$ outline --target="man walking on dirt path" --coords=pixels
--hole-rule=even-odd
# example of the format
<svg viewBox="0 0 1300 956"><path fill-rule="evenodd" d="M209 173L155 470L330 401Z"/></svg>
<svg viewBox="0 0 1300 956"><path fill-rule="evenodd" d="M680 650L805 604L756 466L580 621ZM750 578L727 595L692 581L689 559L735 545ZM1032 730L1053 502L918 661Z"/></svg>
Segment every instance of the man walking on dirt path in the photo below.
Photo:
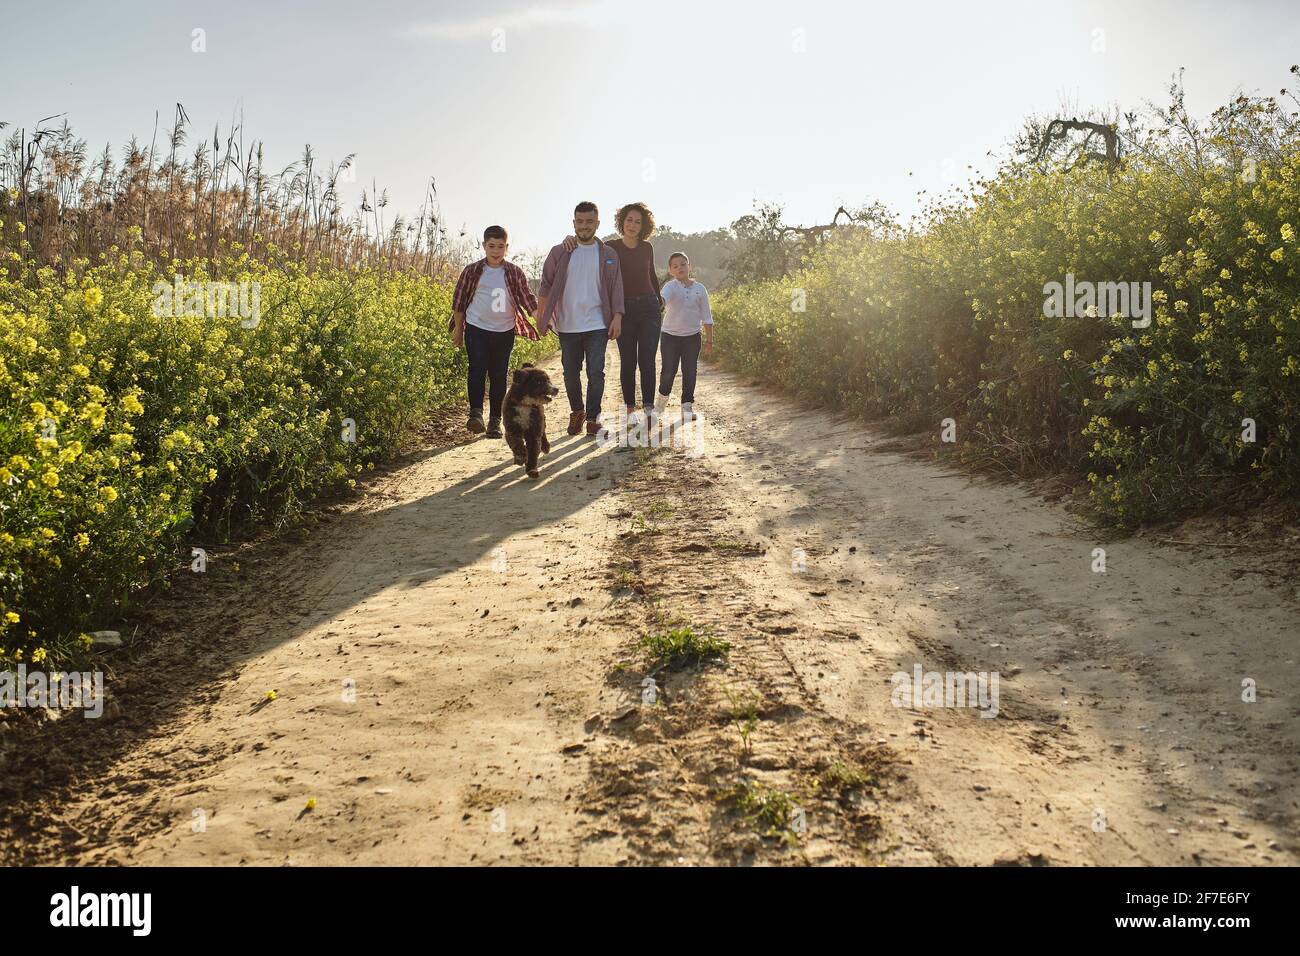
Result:
<svg viewBox="0 0 1300 956"><path fill-rule="evenodd" d="M575 207L573 224L578 243L570 252L560 243L551 249L544 266L538 293L539 334L545 335L553 325L560 339L564 382L571 409L568 434L579 435L585 420L587 436L597 435L604 384L605 357L608 341L619 337L624 308L624 293L619 257L595 236L600 224L596 204L584 200ZM581 374L584 361L587 369L587 385L584 405Z"/></svg>

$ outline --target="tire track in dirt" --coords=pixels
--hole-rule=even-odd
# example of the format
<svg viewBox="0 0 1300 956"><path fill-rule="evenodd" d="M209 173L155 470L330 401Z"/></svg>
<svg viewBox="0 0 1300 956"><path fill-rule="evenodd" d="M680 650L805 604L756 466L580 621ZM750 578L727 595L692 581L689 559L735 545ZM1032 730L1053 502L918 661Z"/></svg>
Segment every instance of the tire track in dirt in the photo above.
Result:
<svg viewBox="0 0 1300 956"><path fill-rule="evenodd" d="M731 647L726 659L696 667L658 664L633 640L608 678L633 705L598 725L601 734L584 812L611 822L602 832L616 835L620 824L635 823L639 834L629 845L641 863L703 862L727 865L780 864L857 864L868 862L879 826L879 804L893 776L887 759L860 726L828 715L776 640L763 626L764 615L735 610L750 603L746 566L761 558L762 550L724 537L731 518L725 502L715 497L717 473L705 462L664 448L633 451L639 465L622 482L628 509L614 515L627 522L608 570L613 604L624 608L631 633L648 637L688 629L692 634L725 640ZM643 695L646 680L655 681L648 701Z"/></svg>

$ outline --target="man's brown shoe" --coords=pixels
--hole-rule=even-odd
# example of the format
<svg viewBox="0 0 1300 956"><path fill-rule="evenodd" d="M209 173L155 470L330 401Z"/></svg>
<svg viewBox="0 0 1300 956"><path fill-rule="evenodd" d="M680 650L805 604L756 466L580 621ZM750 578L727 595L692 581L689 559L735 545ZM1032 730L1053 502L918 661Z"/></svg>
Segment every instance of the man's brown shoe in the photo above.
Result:
<svg viewBox="0 0 1300 956"><path fill-rule="evenodd" d="M568 435L576 435L580 434L585 418L585 413L582 411L571 412L567 433Z"/></svg>
<svg viewBox="0 0 1300 956"><path fill-rule="evenodd" d="M595 420L588 420L586 423L586 433L589 437L598 435L601 427L599 421Z"/></svg>

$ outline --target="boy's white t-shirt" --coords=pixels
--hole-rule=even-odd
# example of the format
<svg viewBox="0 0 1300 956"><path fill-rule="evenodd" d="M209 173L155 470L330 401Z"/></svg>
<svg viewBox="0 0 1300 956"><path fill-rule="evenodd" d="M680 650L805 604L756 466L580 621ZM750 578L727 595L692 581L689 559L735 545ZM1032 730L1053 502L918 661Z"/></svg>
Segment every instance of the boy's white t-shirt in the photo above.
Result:
<svg viewBox="0 0 1300 956"><path fill-rule="evenodd" d="M515 321L513 303L508 289L504 266L493 267L485 265L473 298L466 310L466 323L491 332L505 332L515 330Z"/></svg>
<svg viewBox="0 0 1300 956"><path fill-rule="evenodd" d="M660 331L677 336L690 336L700 333L704 324L713 324L707 291L701 282L695 281L688 287L674 277L660 290L666 306Z"/></svg>
<svg viewBox="0 0 1300 956"><path fill-rule="evenodd" d="M557 332L578 333L605 329L603 310L600 293L600 246L595 241L586 245L579 243L570 254L561 302L554 322Z"/></svg>

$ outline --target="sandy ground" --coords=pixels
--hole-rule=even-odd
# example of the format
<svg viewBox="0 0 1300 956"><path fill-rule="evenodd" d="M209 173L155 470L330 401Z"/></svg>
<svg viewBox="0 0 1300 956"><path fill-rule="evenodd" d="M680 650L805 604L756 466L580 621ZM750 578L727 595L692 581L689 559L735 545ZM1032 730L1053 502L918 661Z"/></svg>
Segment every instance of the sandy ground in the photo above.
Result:
<svg viewBox="0 0 1300 956"><path fill-rule="evenodd" d="M1250 574L1248 557L1094 538L1059 509L1006 484L990 484L891 452L863 425L797 409L781 397L707 368L698 389L706 452L694 459L677 449L623 451L563 435L563 396L550 417L551 452L536 483L523 476L502 442L482 439L412 454L307 534L221 554L150 609L134 650L117 662L116 704L102 721L59 720L44 732L46 761L30 755L16 732L0 735L7 778L0 824L4 862L231 864L1276 864L1298 862L1297 593ZM998 673L998 716L982 717L977 707L895 707L891 674L922 671ZM727 659L685 668L656 667L637 646L641 636L684 628L729 642ZM606 408L616 407L617 353L610 347ZM1106 548L1106 573L1093 571L1095 547ZM1257 700L1242 701L1245 679L1257 682Z"/></svg>
<svg viewBox="0 0 1300 956"><path fill-rule="evenodd" d="M1130 864L1296 863L1299 744L1296 593L1245 575L1250 564L1216 551L1194 554L1137 541L1097 541L1060 511L1006 484L979 484L931 465L873 450L880 442L852 423L791 411L769 395L714 378L717 470L726 475L739 522L769 547L763 575L751 577L755 594L797 626L782 648L830 714L880 736L907 767L907 782L887 818L893 837L887 853L899 862ZM1000 715L988 720L969 708L900 709L891 703L889 674L925 670L1000 673ZM806 551L804 574L791 573L795 548ZM1243 702L1243 680L1257 683L1256 701ZM1094 571L1096 547L1106 551L1105 573Z"/></svg>

